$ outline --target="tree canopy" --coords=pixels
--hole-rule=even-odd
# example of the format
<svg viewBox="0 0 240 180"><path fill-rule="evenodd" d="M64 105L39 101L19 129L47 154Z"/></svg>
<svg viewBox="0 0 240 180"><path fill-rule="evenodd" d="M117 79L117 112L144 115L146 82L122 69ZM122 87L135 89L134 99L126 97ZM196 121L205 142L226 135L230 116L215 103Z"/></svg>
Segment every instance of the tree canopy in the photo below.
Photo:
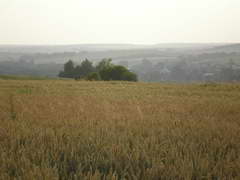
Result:
<svg viewBox="0 0 240 180"><path fill-rule="evenodd" d="M81 62L81 64L75 67L73 61L69 60L68 62L64 64L64 71L59 72L59 77L72 78L78 79L97 80L101 80L108 81L112 80L133 81L137 81L137 75L134 73L130 71L125 67L120 65L116 65L112 64L112 59L104 59L99 62L96 66L93 66L93 63L87 59L85 59L85 60Z"/></svg>

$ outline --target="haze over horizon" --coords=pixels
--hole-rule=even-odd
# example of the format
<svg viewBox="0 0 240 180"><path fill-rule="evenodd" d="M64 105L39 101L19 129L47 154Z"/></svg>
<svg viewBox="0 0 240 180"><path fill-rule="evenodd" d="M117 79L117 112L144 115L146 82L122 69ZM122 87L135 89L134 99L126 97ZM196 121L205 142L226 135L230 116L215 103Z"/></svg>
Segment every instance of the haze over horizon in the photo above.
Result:
<svg viewBox="0 0 240 180"><path fill-rule="evenodd" d="M35 45L92 44L148 44L150 45L162 43L240 43L240 24L237 20L240 16L240 1L234 0L168 0L167 2L163 0L144 0L140 1L136 0L123 0L119 1L115 0L101 0L103 1L91 0L86 1L80 0L43 0L39 1L27 0L0 0L0 20L1 24L0 43L8 45L14 44Z"/></svg>

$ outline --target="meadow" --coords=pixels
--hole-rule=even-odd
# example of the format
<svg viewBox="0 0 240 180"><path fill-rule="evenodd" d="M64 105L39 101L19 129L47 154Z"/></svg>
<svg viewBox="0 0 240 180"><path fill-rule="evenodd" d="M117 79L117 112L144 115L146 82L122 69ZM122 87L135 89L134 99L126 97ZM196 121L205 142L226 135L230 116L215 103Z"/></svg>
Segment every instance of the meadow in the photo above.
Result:
<svg viewBox="0 0 240 180"><path fill-rule="evenodd" d="M240 179L240 84L236 83L228 84L183 84L151 83L111 82L91 82L68 80L37 80L15 79L0 79L0 180L16 179L25 180L96 180L100 179L113 180L139 180L184 179L190 180L205 179Z"/></svg>

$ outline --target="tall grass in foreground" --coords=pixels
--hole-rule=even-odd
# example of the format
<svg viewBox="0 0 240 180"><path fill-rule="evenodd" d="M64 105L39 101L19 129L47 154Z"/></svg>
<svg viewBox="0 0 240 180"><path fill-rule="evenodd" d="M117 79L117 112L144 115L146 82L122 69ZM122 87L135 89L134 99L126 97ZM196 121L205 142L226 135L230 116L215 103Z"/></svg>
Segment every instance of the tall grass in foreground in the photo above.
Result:
<svg viewBox="0 0 240 180"><path fill-rule="evenodd" d="M114 82L81 82L56 80L36 81L14 81L0 80L0 179L21 179L25 180L42 179L50 180L55 179L63 180L72 179L134 179L139 180L176 179L240 179L240 84L195 84L189 85L132 83Z"/></svg>

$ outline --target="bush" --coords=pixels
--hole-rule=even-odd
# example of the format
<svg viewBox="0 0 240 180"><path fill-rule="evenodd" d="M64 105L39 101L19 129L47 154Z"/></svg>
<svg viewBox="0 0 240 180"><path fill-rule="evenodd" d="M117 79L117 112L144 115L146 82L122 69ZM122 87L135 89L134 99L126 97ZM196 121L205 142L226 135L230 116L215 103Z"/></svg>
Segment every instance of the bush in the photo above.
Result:
<svg viewBox="0 0 240 180"><path fill-rule="evenodd" d="M102 69L99 73L100 73L102 80L108 81L111 80L115 80L132 81L137 81L137 77L135 73L131 72L126 68L123 66L117 65L119 66L113 66Z"/></svg>
<svg viewBox="0 0 240 180"><path fill-rule="evenodd" d="M97 81L101 80L101 77L99 73L98 72L95 72L88 74L86 78L86 80L93 81Z"/></svg>
<svg viewBox="0 0 240 180"><path fill-rule="evenodd" d="M137 79L137 75L135 73L128 71L123 73L123 77L124 79L122 80L129 81L135 81L136 83Z"/></svg>

